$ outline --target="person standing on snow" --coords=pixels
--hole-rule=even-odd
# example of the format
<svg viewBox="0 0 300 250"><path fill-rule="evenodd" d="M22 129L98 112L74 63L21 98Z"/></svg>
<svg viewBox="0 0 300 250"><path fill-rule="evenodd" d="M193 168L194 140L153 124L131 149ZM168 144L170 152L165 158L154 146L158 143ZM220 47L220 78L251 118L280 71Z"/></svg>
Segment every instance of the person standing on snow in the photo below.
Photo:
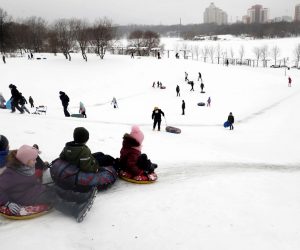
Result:
<svg viewBox="0 0 300 250"><path fill-rule="evenodd" d="M64 111L65 117L70 117L70 114L67 109L69 104L69 100L70 101L68 96L65 94L66 93L61 91L59 92L60 96L60 100L61 100Z"/></svg>
<svg viewBox="0 0 300 250"><path fill-rule="evenodd" d="M160 131L161 119L161 115L165 116L164 112L160 109L157 107L155 107L152 113L152 119L154 120L153 123L153 129L154 131L157 123L158 126L158 131Z"/></svg>
<svg viewBox="0 0 300 250"><path fill-rule="evenodd" d="M290 76L288 78L288 87L291 87L292 80Z"/></svg>
<svg viewBox="0 0 300 250"><path fill-rule="evenodd" d="M180 96L180 89L179 85L176 86L176 90L177 96L181 97Z"/></svg>
<svg viewBox="0 0 300 250"><path fill-rule="evenodd" d="M186 101L182 100L182 115L185 115L185 102Z"/></svg>
<svg viewBox="0 0 300 250"><path fill-rule="evenodd" d="M203 88L204 90L204 85L202 81L200 85L201 91L201 93L204 93Z"/></svg>
<svg viewBox="0 0 300 250"><path fill-rule="evenodd" d="M191 87L190 91L194 91L194 82L192 81L187 82L191 85Z"/></svg>
<svg viewBox="0 0 300 250"><path fill-rule="evenodd" d="M32 109L34 106L34 102L32 97L30 95L29 98L29 102L31 106Z"/></svg>
<svg viewBox="0 0 300 250"><path fill-rule="evenodd" d="M230 126L230 130L233 130L235 128L233 127L234 121L234 117L232 113L233 112L230 112L227 120L229 122Z"/></svg>

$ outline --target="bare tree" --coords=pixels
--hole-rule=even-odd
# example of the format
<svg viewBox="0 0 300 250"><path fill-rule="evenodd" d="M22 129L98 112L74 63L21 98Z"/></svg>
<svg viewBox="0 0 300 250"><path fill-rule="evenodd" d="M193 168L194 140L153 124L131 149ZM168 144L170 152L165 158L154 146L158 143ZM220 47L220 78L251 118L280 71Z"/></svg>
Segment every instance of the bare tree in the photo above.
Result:
<svg viewBox="0 0 300 250"><path fill-rule="evenodd" d="M86 51L89 43L90 41L89 32L88 28L89 28L88 22L86 20L74 19L73 19L71 20L72 24L72 29L74 30L74 34L75 38L79 45L83 59L86 61L87 61Z"/></svg>
<svg viewBox="0 0 300 250"><path fill-rule="evenodd" d="M145 46L144 45L143 35L143 31L139 30L133 30L135 31L131 32L128 38L129 40L129 44L131 47L135 47L135 49L138 53L139 56L141 56L141 47Z"/></svg>
<svg viewBox="0 0 300 250"><path fill-rule="evenodd" d="M23 22L28 28L27 35L26 33L27 39L27 48L34 51L35 52L41 52L43 47L43 43L45 39L47 31L47 25L45 20L40 17L33 16L33 17L28 18Z"/></svg>
<svg viewBox="0 0 300 250"><path fill-rule="evenodd" d="M280 54L280 48L276 45L271 49L271 53L274 60L274 64L276 65L277 63L277 59Z"/></svg>
<svg viewBox="0 0 300 250"><path fill-rule="evenodd" d="M192 49L193 52L196 56L198 62L200 51L199 45L194 45Z"/></svg>
<svg viewBox="0 0 300 250"><path fill-rule="evenodd" d="M68 58L70 62L71 61L71 57L70 53L73 48L75 44L74 30L72 28L72 23L70 20L64 19L60 19L56 21L54 27L57 37L58 44L61 51L64 55L67 60Z"/></svg>
<svg viewBox="0 0 300 250"><path fill-rule="evenodd" d="M7 12L0 8L0 52L4 53L9 49L10 45L10 41L11 37L9 33L9 28L11 20L11 18L12 17L8 16Z"/></svg>
<svg viewBox="0 0 300 250"><path fill-rule="evenodd" d="M92 38L91 42L96 48L95 52L98 56L99 54L100 59L104 59L104 56L108 47L110 43L113 39L115 35L115 31L116 31L112 24L112 21L107 18L102 18L104 19L98 19L94 24L92 31Z"/></svg>
<svg viewBox="0 0 300 250"><path fill-rule="evenodd" d="M219 43L218 44L216 47L216 51L218 64L219 64L222 53L222 49Z"/></svg>
<svg viewBox="0 0 300 250"><path fill-rule="evenodd" d="M148 48L148 55L149 55L152 48L155 48L159 46L160 42L160 37L158 33L148 30L144 32L143 36L144 42L144 46Z"/></svg>
<svg viewBox="0 0 300 250"><path fill-rule="evenodd" d="M295 65L298 69L299 65L300 57L300 43L298 44L297 44L294 50L295 64Z"/></svg>
<svg viewBox="0 0 300 250"><path fill-rule="evenodd" d="M257 62L257 66L258 68L258 64L261 54L261 49L258 47L254 47L253 52L255 56Z"/></svg>
<svg viewBox="0 0 300 250"><path fill-rule="evenodd" d="M261 48L261 55L263 62L263 66L266 67L267 65L267 58L269 54L269 52L268 45L263 45Z"/></svg>
<svg viewBox="0 0 300 250"><path fill-rule="evenodd" d="M245 49L244 45L241 45L239 50L240 64L242 65L244 54L245 56Z"/></svg>
<svg viewBox="0 0 300 250"><path fill-rule="evenodd" d="M230 54L232 60L234 57L234 51L231 47L230 50Z"/></svg>
<svg viewBox="0 0 300 250"><path fill-rule="evenodd" d="M56 31L54 30L50 30L48 33L48 51L52 53L56 56L56 54L57 54L59 50L59 46L58 35Z"/></svg>
<svg viewBox="0 0 300 250"><path fill-rule="evenodd" d="M210 57L212 63L214 63L215 46L214 48L214 46L210 46L208 49L208 53Z"/></svg>
<svg viewBox="0 0 300 250"><path fill-rule="evenodd" d="M209 50L208 46L205 46L201 51L201 53L203 57L204 62L206 62L206 61L208 54Z"/></svg>

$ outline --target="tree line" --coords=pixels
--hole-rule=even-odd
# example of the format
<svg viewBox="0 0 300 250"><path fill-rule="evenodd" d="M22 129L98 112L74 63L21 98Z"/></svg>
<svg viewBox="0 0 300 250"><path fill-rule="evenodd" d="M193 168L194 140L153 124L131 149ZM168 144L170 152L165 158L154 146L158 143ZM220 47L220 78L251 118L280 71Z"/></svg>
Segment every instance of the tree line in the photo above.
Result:
<svg viewBox="0 0 300 250"><path fill-rule="evenodd" d="M0 8L0 52L3 54L10 52L17 52L21 54L31 52L38 52L62 53L66 59L71 60L71 53L77 51L81 52L83 59L87 61L87 52L97 54L102 60L108 48L117 44L117 40L120 39L120 35L117 31L117 26L113 24L112 20L106 18L100 18L96 20L91 24L86 20L74 18L68 19L58 19L49 25L43 18L33 16L20 21L14 21L12 17L7 14L7 12ZM129 46L134 47L134 52L141 54L142 48L147 48L143 54L149 54L151 49L159 46L160 41L159 34L149 30L145 31L135 30L128 36L129 42Z"/></svg>

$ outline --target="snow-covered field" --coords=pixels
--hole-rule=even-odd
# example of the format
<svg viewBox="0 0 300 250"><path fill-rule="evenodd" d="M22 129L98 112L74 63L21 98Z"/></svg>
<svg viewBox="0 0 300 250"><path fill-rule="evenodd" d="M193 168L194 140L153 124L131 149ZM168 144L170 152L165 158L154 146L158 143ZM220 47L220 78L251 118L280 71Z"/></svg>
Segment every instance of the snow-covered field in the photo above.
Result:
<svg viewBox="0 0 300 250"><path fill-rule="evenodd" d="M102 61L96 56L88 55L89 61L85 63L79 55L74 55L71 62L65 60L62 56L44 55L48 60L28 60L24 58L7 58L7 64L0 64L0 90L6 99L10 97L9 84L14 83L27 99L31 95L37 105L48 105L47 115L12 114L7 110L0 110L1 134L7 135L12 149L23 145L37 143L42 151L41 158L50 161L57 157L67 141L72 140L73 128L84 125L90 132L90 139L87 144L93 152L100 151L118 158L123 134L130 131L131 125L136 124L140 126L145 135L143 150L158 166L157 173L159 177L157 183L149 185L136 185L119 180L112 188L98 194L93 207L83 223L77 224L74 219L55 211L44 216L30 221L9 221L0 217L1 249L61 250L78 249L180 249L283 250L298 250L300 246L300 153L300 119L299 115L300 97L300 70L292 69L285 74L284 69L257 68L238 66L226 67L214 64L204 64L199 61L167 58L160 60L153 58L138 58L132 59L128 56L107 55ZM180 127L183 133L177 135L165 132L152 131L151 112L156 105L167 114L162 124ZM70 111L77 114L80 100L86 105L88 119L64 118L58 91L64 91L70 96ZM230 111L236 120L234 131L230 131L222 126ZM184 71L189 72L189 79L195 81L195 92L190 91L190 86L184 82ZM206 93L201 95L197 78L199 70L202 74ZM197 102L205 102L210 95L212 100L211 107L198 107ZM153 81L161 81L166 89L151 88ZM114 95L118 99L119 109L114 109L110 103ZM181 116L181 103L184 98L186 105L186 116ZM176 97L175 87L178 83L181 89L181 97ZM291 88L287 87L287 76L293 79Z"/></svg>

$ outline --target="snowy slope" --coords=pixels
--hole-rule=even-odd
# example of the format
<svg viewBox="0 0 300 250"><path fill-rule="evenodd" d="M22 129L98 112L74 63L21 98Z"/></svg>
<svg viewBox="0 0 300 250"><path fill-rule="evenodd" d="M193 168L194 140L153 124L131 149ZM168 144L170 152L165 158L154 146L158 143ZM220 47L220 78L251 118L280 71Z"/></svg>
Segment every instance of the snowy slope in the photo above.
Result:
<svg viewBox="0 0 300 250"><path fill-rule="evenodd" d="M1 249L10 249L135 249L300 249L299 185L300 141L300 121L298 109L300 102L300 71L290 70L285 77L284 69L254 68L237 66L227 67L188 60L141 58L130 59L126 56L107 55L103 61L92 55L88 55L88 63L84 62L79 55L74 55L72 63L64 60L63 56L44 55L48 60L30 61L24 58L8 59L6 65L0 64L1 79L0 90L7 99L11 96L7 85L12 82L27 98L30 94L37 104L49 106L47 115L12 114L5 110L0 110L1 134L7 135L12 149L24 144L38 143L42 151L42 159L50 161L58 156L66 142L72 140L73 128L84 125L90 132L90 139L87 144L94 152L99 151L118 157L123 134L130 131L130 125L139 124L145 135L143 151L160 166L157 170L159 181L152 185L134 185L120 180L111 189L98 194L92 209L84 222L80 224L56 211L35 220L16 222L0 218ZM152 131L151 114L154 106L158 106L166 113L166 120L162 123L182 128L181 135ZM87 108L87 119L65 118L58 95L59 90L65 91L70 97L70 112L77 113L80 100ZM234 131L225 130L222 125L231 111L237 120ZM189 72L189 79L196 81L194 93L190 91L190 86L184 82L184 71ZM201 95L197 78L199 70L202 74L206 93ZM199 101L206 102L209 95L213 100L210 108L196 106ZM159 80L166 86L165 90L152 88L152 82ZM110 103L114 95L118 99L119 109L114 109ZM186 116L181 115L181 99L186 101ZM179 83L182 97L176 97L175 87ZM293 78L292 88L287 87L287 75Z"/></svg>

